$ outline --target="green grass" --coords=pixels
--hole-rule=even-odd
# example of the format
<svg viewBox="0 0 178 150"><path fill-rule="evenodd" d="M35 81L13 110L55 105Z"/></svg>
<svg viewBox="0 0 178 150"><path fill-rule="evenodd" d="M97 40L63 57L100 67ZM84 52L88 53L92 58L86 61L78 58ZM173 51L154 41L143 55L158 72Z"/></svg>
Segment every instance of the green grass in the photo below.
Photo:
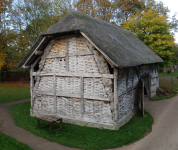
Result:
<svg viewBox="0 0 178 150"><path fill-rule="evenodd" d="M176 78L175 77L173 82L172 83L172 78L159 78L159 88L157 90L157 97L152 100L156 101L161 100L168 99L175 96L176 94L177 96L178 90L178 79Z"/></svg>
<svg viewBox="0 0 178 150"><path fill-rule="evenodd" d="M178 90L178 79L176 78L175 77L173 82L172 83L172 79L171 77L169 78L159 78L159 88L157 90L157 97L152 100L156 101L161 100L168 99L175 96L176 94L177 96Z"/></svg>
<svg viewBox="0 0 178 150"><path fill-rule="evenodd" d="M11 137L4 134L0 133L0 150L32 150L30 147L25 144L22 143L18 141L13 138L11 138Z"/></svg>
<svg viewBox="0 0 178 150"><path fill-rule="evenodd" d="M30 94L30 89L29 85L23 85L19 86L11 85L0 85L0 103L7 103L16 101L30 98L31 97Z"/></svg>
<svg viewBox="0 0 178 150"><path fill-rule="evenodd" d="M178 70L174 71L176 72L170 74L162 72L159 73L159 77L167 77L178 76ZM169 69L166 70L167 73L167 70L171 70Z"/></svg>
<svg viewBox="0 0 178 150"><path fill-rule="evenodd" d="M166 95L157 96L157 97L153 99L155 101L167 99L171 98L177 95L177 93L174 94Z"/></svg>
<svg viewBox="0 0 178 150"><path fill-rule="evenodd" d="M129 122L118 130L111 130L94 128L64 123L63 125L63 129L57 132L50 134L49 127L49 126L43 128L37 129L37 121L35 117L30 117L30 102L24 102L26 103L22 103L10 106L10 111L13 117L14 121L16 125L25 129L29 131L38 136L40 136L51 141L57 142L58 143L62 145L65 145L69 147L74 147L89 150L95 150L113 148L119 147L133 142L142 138L142 135L149 129L150 129L153 123L153 119L151 115L149 113L145 112L145 117L137 116L133 117ZM56 123L54 123L54 129L59 128L60 124ZM45 125L45 123L41 122L40 121L41 125Z"/></svg>

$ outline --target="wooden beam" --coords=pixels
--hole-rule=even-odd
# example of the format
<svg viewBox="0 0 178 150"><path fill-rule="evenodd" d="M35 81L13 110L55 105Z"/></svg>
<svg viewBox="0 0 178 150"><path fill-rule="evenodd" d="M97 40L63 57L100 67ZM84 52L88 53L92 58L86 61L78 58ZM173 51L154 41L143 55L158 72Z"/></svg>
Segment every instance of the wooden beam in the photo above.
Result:
<svg viewBox="0 0 178 150"><path fill-rule="evenodd" d="M56 92L56 75L53 75L53 89L54 103L54 112L57 112L57 105Z"/></svg>
<svg viewBox="0 0 178 150"><path fill-rule="evenodd" d="M37 51L39 50L35 51L35 55L43 55L44 51Z"/></svg>
<svg viewBox="0 0 178 150"><path fill-rule="evenodd" d="M49 35L48 38L55 38L57 36L53 35Z"/></svg>
<svg viewBox="0 0 178 150"><path fill-rule="evenodd" d="M69 48L68 50L69 45L68 38L66 38L66 70L68 73L69 69Z"/></svg>
<svg viewBox="0 0 178 150"><path fill-rule="evenodd" d="M118 69L116 68L114 68L114 115L115 113L114 117L114 121L117 122L118 120L118 81L117 83L118 75Z"/></svg>
<svg viewBox="0 0 178 150"><path fill-rule="evenodd" d="M144 116L144 81L141 77L141 111L143 118Z"/></svg>
<svg viewBox="0 0 178 150"><path fill-rule="evenodd" d="M63 93L56 91L56 96L68 97L81 98L81 94L77 94ZM83 98L88 99L94 99L104 101L110 101L109 98L102 97L94 95L84 95ZM40 95L48 95L53 96L54 95L53 91L35 91L35 94Z"/></svg>
<svg viewBox="0 0 178 150"><path fill-rule="evenodd" d="M108 57L104 52L91 41L83 32L79 32L94 46L98 51L99 51L108 62L109 64L113 64L114 66L118 67L118 64L117 64Z"/></svg>
<svg viewBox="0 0 178 150"><path fill-rule="evenodd" d="M34 70L33 67L31 67L31 70L30 70L30 92L31 92L31 108L33 107L33 87L34 87L34 77L32 76L32 74ZM32 66L32 65L31 65Z"/></svg>
<svg viewBox="0 0 178 150"><path fill-rule="evenodd" d="M113 79L114 77L114 75L112 74L107 74L93 73L83 73L83 77L88 77L91 78L96 77L100 78L98 77L104 78L108 78ZM76 73L72 73L68 72L66 73L55 73L56 76L62 76L77 77L81 77L81 74ZM55 74L53 73L47 73L43 72L37 73L38 72L33 72L33 74L31 75L36 76L52 76Z"/></svg>
<svg viewBox="0 0 178 150"><path fill-rule="evenodd" d="M28 65L24 65L24 66L21 67L23 68L30 68L32 66Z"/></svg>
<svg viewBox="0 0 178 150"><path fill-rule="evenodd" d="M34 68L37 63L38 63L41 58L41 56L39 56L36 60L31 66L31 68ZM32 73L33 73L33 72L32 71Z"/></svg>
<svg viewBox="0 0 178 150"><path fill-rule="evenodd" d="M92 55L93 53L91 51L88 51L84 52L70 53L68 55L69 57L76 56L88 55ZM66 54L61 54L59 55L54 55L48 56L45 58L57 58L66 57Z"/></svg>
<svg viewBox="0 0 178 150"><path fill-rule="evenodd" d="M81 115L83 118L84 114L84 81L83 77L80 77L81 81Z"/></svg>
<svg viewBox="0 0 178 150"><path fill-rule="evenodd" d="M68 35L58 36L57 35L55 39L59 39L70 38L80 36L82 35L78 32L76 33L75 33Z"/></svg>

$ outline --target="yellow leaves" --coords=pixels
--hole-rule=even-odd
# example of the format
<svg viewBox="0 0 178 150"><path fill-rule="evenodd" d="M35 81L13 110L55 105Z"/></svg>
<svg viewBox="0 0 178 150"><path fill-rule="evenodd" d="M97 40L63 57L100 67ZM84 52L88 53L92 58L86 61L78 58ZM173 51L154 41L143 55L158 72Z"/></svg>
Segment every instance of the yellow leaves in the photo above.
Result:
<svg viewBox="0 0 178 150"><path fill-rule="evenodd" d="M173 54L171 51L174 45L174 38L172 34L171 35L170 30L168 22L166 18L166 16L162 15L160 16L156 10L152 9L151 9L146 12L145 11L140 14L132 15L128 21L124 22L121 26L122 27L129 30L137 35L148 47L154 51L167 62L172 61Z"/></svg>

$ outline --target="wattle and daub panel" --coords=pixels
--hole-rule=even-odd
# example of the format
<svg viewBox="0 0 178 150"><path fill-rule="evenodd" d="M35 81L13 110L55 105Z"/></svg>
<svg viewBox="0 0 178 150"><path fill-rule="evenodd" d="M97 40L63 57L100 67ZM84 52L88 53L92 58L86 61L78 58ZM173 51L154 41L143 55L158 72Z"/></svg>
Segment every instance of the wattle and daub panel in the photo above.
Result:
<svg viewBox="0 0 178 150"><path fill-rule="evenodd" d="M148 82L146 89L150 90L146 93L150 93L150 97L151 97L156 94L156 89L159 85L157 84L158 80L158 71L157 64L151 64L149 65L143 65L135 67L132 67L127 69L123 69L119 70L118 81L118 101L119 99L118 111L119 121L123 120L129 114L133 111L135 106L138 106L139 101L138 92L138 86L140 78L143 77L147 76Z"/></svg>
<svg viewBox="0 0 178 150"><path fill-rule="evenodd" d="M35 86L33 91L34 95L34 100L33 108L36 112L38 111L45 111L51 113L55 112L62 117L65 117L74 119L81 118L85 121L108 123L113 123L113 117L112 110L110 102L114 101L113 100L113 85L112 80L107 78L91 77L81 79L82 75L87 73L91 75L94 74L109 74L109 69L107 63L103 57L96 50L90 49L87 46L88 42L82 37L73 37L71 38L55 40L53 46L44 59L42 59L40 65L44 60L44 67L37 73L42 74L40 75L50 73L55 74L55 84L54 81L54 77L49 75L50 76L42 76L38 78L38 85ZM81 76L72 76L74 77L56 75L59 74L65 73L67 72L76 74ZM85 111L82 115L82 108ZM83 89L81 89L81 85L83 85ZM55 89L55 95L53 94ZM56 102L54 98L54 97L56 97ZM66 62L68 58L68 63Z"/></svg>

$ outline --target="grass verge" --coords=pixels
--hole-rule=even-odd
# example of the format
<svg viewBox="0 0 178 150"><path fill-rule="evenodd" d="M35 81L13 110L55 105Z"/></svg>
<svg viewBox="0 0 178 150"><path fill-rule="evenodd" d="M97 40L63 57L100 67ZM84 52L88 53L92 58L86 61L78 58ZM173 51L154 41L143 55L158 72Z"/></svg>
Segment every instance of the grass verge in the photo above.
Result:
<svg viewBox="0 0 178 150"><path fill-rule="evenodd" d="M166 99L168 99L175 96L176 94L177 96L178 90L178 79L176 78L175 77L173 82L171 77L166 77L168 78L159 78L159 88L157 90L157 97L152 100L156 101Z"/></svg>
<svg viewBox="0 0 178 150"><path fill-rule="evenodd" d="M170 74L162 72L159 73L159 77L167 77L178 76L178 70L176 70L176 71ZM171 69L167 69L166 72L169 70Z"/></svg>
<svg viewBox="0 0 178 150"><path fill-rule="evenodd" d="M175 94L166 95L156 96L158 97L154 98L154 101L162 100L171 98L177 95L177 93L173 93Z"/></svg>
<svg viewBox="0 0 178 150"><path fill-rule="evenodd" d="M21 100L27 99L30 98L30 88L28 84L26 85L27 84L23 85L24 84L20 85L16 84L12 83L14 84L0 84L0 103L7 103L16 101Z"/></svg>
<svg viewBox="0 0 178 150"><path fill-rule="evenodd" d="M3 150L32 150L30 147L25 144L22 143L18 141L13 138L11 138L11 137L4 134L0 133L0 149Z"/></svg>
<svg viewBox="0 0 178 150"><path fill-rule="evenodd" d="M145 112L145 117L137 116L133 117L129 122L118 130L111 130L94 128L64 123L63 128L63 129L58 132L50 134L49 127L49 126L43 128L37 129L37 122L36 118L32 117L30 117L30 102L24 102L26 103L22 103L10 106L10 111L16 125L25 129L38 136L40 136L51 141L57 142L58 143L62 145L65 145L69 147L74 147L83 149L88 150L93 150L104 149L120 147L120 146L128 144L138 140L141 139L143 134L149 129L150 129L153 123L153 119L151 115L149 113ZM54 123L53 128L54 126L54 129L59 127L59 123ZM40 125L45 125L45 123L41 122Z"/></svg>

